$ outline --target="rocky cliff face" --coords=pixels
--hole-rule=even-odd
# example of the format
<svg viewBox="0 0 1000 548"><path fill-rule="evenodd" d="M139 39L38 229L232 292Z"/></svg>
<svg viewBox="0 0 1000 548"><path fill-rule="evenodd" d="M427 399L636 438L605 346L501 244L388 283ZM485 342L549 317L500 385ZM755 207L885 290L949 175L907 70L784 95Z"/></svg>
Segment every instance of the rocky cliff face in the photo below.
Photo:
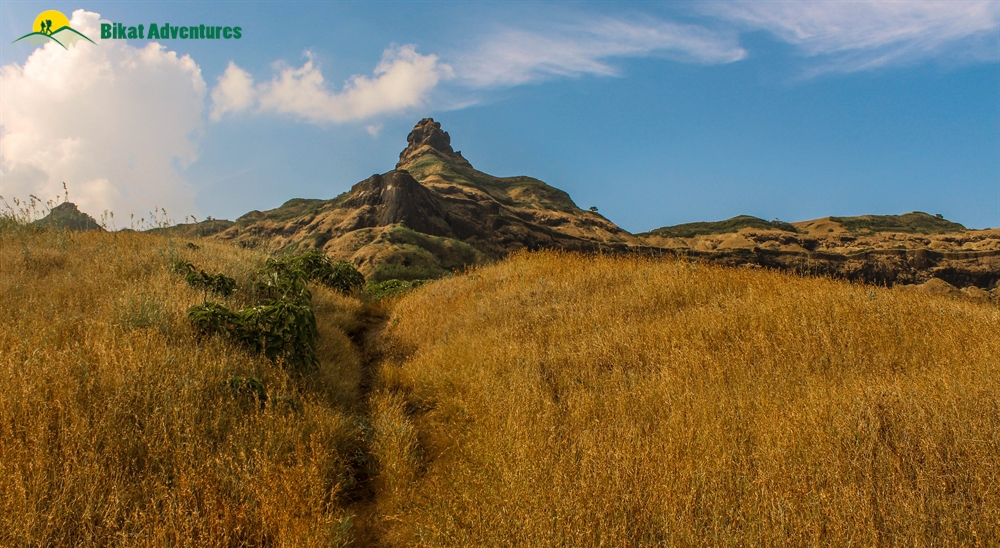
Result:
<svg viewBox="0 0 1000 548"><path fill-rule="evenodd" d="M431 118L424 118L418 122L414 128L407 136L407 147L401 152L399 161L397 165L397 170L404 167L424 154L433 154L446 161L462 167L471 168L471 164L460 153L453 150L449 134L441 129L440 123L436 122Z"/></svg>

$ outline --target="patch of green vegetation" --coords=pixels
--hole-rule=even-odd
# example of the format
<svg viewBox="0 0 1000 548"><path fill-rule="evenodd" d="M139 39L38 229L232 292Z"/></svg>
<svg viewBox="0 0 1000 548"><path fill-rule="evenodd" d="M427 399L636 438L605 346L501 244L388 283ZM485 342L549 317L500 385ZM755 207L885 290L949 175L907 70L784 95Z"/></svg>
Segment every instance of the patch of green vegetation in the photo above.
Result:
<svg viewBox="0 0 1000 548"><path fill-rule="evenodd" d="M486 258L481 252L469 244L452 238L432 236L414 231L402 225L393 228L388 235L387 240L393 244L409 245L424 249L436 258L439 265L442 269L450 271L485 262Z"/></svg>
<svg viewBox="0 0 1000 548"><path fill-rule="evenodd" d="M209 274L202 270L196 270L193 264L188 261L178 260L172 264L172 270L176 273L184 275L185 279L189 286L196 289L204 289L206 296L209 291L224 297L228 297L236 291L236 280L221 273L213 274Z"/></svg>
<svg viewBox="0 0 1000 548"><path fill-rule="evenodd" d="M307 302L274 300L234 312L220 304L208 302L190 307L187 313L196 330L203 336L222 334L255 351L260 352L273 361L295 369L312 370L316 365L316 345L318 330L312 308Z"/></svg>
<svg viewBox="0 0 1000 548"><path fill-rule="evenodd" d="M365 282L364 276L350 263L346 261L332 261L325 255L317 250L311 250L301 255L270 259L266 262L265 270L270 279L292 279L299 276L304 280L315 281L346 294L360 290Z"/></svg>
<svg viewBox="0 0 1000 548"><path fill-rule="evenodd" d="M419 246L408 244L397 244L385 243L386 252L381 252L379 258L379 264L369 276L369 280L378 282L393 279L410 280L439 278L449 271L442 267L440 261L435 255Z"/></svg>
<svg viewBox="0 0 1000 548"><path fill-rule="evenodd" d="M371 281L366 285L365 290L373 299L380 300L389 297L407 292L420 286L429 280L413 280L407 281L396 279L390 279L385 281L377 282Z"/></svg>
<svg viewBox="0 0 1000 548"><path fill-rule="evenodd" d="M637 236L644 237L652 236L688 238L702 235L734 233L744 228L774 229L797 233L797 228L790 224L779 220L769 221L752 216L741 215L723 221L711 222L694 222L659 228L648 232L637 234Z"/></svg>
<svg viewBox="0 0 1000 548"><path fill-rule="evenodd" d="M963 231L967 228L958 223L949 221L938 215L932 215L922 212L913 212L901 215L869 215L853 217L830 217L830 220L839 223L847 230L854 233L867 233L890 232L932 234Z"/></svg>
<svg viewBox="0 0 1000 548"><path fill-rule="evenodd" d="M259 299L258 304L234 311L219 303L207 302L188 308L187 315L200 336L223 335L254 351L260 352L273 361L298 370L311 370L315 368L318 330L311 302L311 293L306 285L307 281L313 280L346 293L358 292L364 284L364 277L349 263L343 261L333 262L315 249L302 255L269 259L258 273L260 279L254 283L254 293ZM186 261L176 261L172 267L175 272L185 273L189 283L196 281L213 290L221 277L227 288L235 289L235 281L222 275L209 276L202 271L196 273L193 265Z"/></svg>
<svg viewBox="0 0 1000 548"><path fill-rule="evenodd" d="M258 221L264 217L264 213L257 210L253 210L241 216L235 221L235 225L241 228L248 226Z"/></svg>
<svg viewBox="0 0 1000 548"><path fill-rule="evenodd" d="M479 251L470 245L451 238L431 236L414 231L404 226L397 226L370 245L380 247L378 265L369 277L372 281L435 279L466 267L486 262L486 257Z"/></svg>
<svg viewBox="0 0 1000 548"><path fill-rule="evenodd" d="M303 238L303 241L311 241L312 247L315 248L321 248L328 242L332 239L332 235L327 232L315 232Z"/></svg>
<svg viewBox="0 0 1000 548"><path fill-rule="evenodd" d="M284 222L294 218L314 215L320 211L324 206L332 202L328 200L294 198L284 203L278 208L269 211L263 214L261 220L269 220L277 222Z"/></svg>

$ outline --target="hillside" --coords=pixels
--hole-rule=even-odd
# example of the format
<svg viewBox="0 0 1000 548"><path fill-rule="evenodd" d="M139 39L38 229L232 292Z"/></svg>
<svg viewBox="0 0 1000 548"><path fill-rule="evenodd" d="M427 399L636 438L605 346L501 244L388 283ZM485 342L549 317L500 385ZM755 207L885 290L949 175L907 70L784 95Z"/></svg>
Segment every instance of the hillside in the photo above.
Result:
<svg viewBox="0 0 1000 548"><path fill-rule="evenodd" d="M222 336L201 337L186 312L206 297L204 290L193 288L170 265L184 259L209 272L233 276L237 292L224 298L207 292L207 298L235 309L254 304L255 284L267 255L204 239L194 246L182 239L134 232L72 231L25 225L0 214L0 251L0 288L4 308L0 324L0 546L345 546L354 539L350 506L369 471L357 460L364 447L361 435L363 352L352 340L363 327L370 305L319 286L311 287L319 337L316 368L304 373L281 365Z"/></svg>
<svg viewBox="0 0 1000 548"><path fill-rule="evenodd" d="M625 248L638 240L596 213L579 209L566 193L530 177L499 178L478 171L450 146L450 136L432 119L421 120L410 133L396 169L359 182L347 192L331 200L294 199L271 211L253 211L239 218L233 226L214 234L212 238L251 247L261 246L274 251L293 252L317 248L335 259L350 260L371 279L415 279L436 278L447 272L501 258L513 251L554 248L582 251Z"/></svg>
<svg viewBox="0 0 1000 548"><path fill-rule="evenodd" d="M517 255L499 263L425 286L399 301L383 335L386 359L373 402L373 421L384 434L374 444L383 471L375 494L387 546L732 546L975 545L979 539L1000 539L1000 494L993 481L1000 464L996 433L1000 427L1000 408L984 404L1000 397L996 358L1000 353L1000 310L995 305L766 271L727 268L676 261L542 252Z"/></svg>
<svg viewBox="0 0 1000 548"><path fill-rule="evenodd" d="M258 301L269 254L220 242L132 232L76 232L28 225L4 218L0 226L0 288L7 312L0 319L0 493L0 545L487 546L694 545L709 539L715 545L873 545L888 539L907 545L964 545L1000 535L1000 499L991 479L1000 465L993 435L1000 427L1000 411L982 403L1000 399L996 370L1000 308L986 301L848 284L761 270L724 268L678 260L552 252L520 253L380 302L367 293L340 294L314 282L307 285L318 330L315 365L300 370L225 333L205 334L190 314L207 298L235 310L277 310ZM233 277L236 293L218 296L187 281L178 263Z"/></svg>
<svg viewBox="0 0 1000 548"><path fill-rule="evenodd" d="M809 275L821 275L880 285L921 284L937 278L960 288L972 287L988 290L1000 283L1000 229L969 230L957 223L921 212L898 215L832 217L791 223L741 216L718 222L700 222L665 227L637 235L644 249L655 249L664 254L731 266L767 267Z"/></svg>

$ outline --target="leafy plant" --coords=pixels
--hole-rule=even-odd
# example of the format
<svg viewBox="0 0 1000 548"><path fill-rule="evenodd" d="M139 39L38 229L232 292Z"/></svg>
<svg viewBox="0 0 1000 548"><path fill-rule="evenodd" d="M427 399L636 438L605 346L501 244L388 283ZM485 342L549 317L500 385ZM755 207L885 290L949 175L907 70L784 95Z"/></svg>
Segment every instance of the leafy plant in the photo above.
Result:
<svg viewBox="0 0 1000 548"><path fill-rule="evenodd" d="M171 268L173 272L184 275L187 283L193 288L205 290L207 298L207 292L210 291L224 297L228 297L234 293L236 289L236 280L221 273L217 274L209 274L202 270L195 270L194 265L190 261L182 260L178 260L173 263Z"/></svg>
<svg viewBox="0 0 1000 548"><path fill-rule="evenodd" d="M238 315L219 303L205 302L204 303L192 306L187 310L187 314L193 325L201 336L210 336L217 333L226 334L236 333L239 320Z"/></svg>
<svg viewBox="0 0 1000 548"><path fill-rule="evenodd" d="M317 365L315 355L318 331L312 307L307 304L283 301L269 301L265 304L246 308L235 312L218 303L208 302L190 307L186 313L201 336L217 334L227 336L250 349L262 353L271 360L298 369L311 370Z"/></svg>
<svg viewBox="0 0 1000 548"><path fill-rule="evenodd" d="M186 274L185 279L188 284L195 289L200 288L220 295L224 297L232 295L236 289L236 280L221 273L217 274L207 274L203 269L197 272L190 272Z"/></svg>
<svg viewBox="0 0 1000 548"><path fill-rule="evenodd" d="M317 250L313 249L303 254L268 260L265 266L265 273L280 276L291 276L293 272L299 272L304 280L315 281L346 294L359 290L364 286L365 278L352 264L346 261L333 262L326 256Z"/></svg>
<svg viewBox="0 0 1000 548"><path fill-rule="evenodd" d="M317 363L315 355L318 331L314 314L310 305L284 301L276 301L271 303L246 308L236 313L237 319L235 338L245 345L264 354L273 361L285 363L299 369L313 369Z"/></svg>

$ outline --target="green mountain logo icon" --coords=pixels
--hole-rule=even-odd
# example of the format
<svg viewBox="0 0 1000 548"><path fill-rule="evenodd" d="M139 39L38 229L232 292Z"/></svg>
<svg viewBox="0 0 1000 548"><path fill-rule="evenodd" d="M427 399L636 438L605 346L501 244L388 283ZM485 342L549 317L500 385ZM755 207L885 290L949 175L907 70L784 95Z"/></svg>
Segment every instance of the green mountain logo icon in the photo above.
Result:
<svg viewBox="0 0 1000 548"><path fill-rule="evenodd" d="M32 32L17 39L13 43L25 41L32 45L42 45L50 41L54 42L67 49L81 41L85 41L95 44L92 40L78 31L71 28L69 19L63 14L55 10L49 10L43 12L36 17Z"/></svg>

